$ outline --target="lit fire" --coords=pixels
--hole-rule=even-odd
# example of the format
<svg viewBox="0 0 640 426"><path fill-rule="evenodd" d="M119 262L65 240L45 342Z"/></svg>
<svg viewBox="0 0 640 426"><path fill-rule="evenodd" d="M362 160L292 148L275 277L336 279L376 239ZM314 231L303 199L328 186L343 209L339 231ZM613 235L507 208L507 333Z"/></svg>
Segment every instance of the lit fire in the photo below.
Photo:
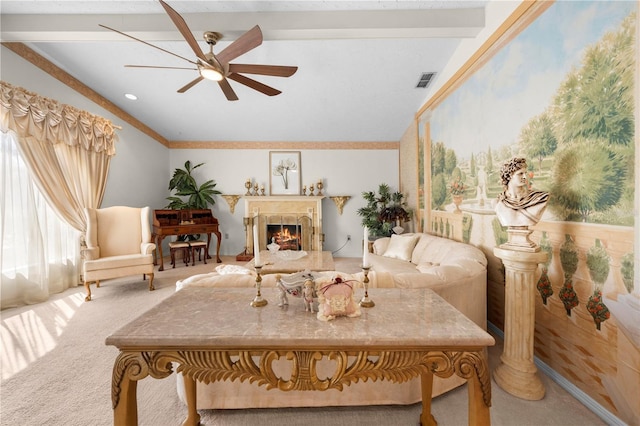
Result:
<svg viewBox="0 0 640 426"><path fill-rule="evenodd" d="M290 227L283 227L277 232L273 232L272 236L276 244L277 244L284 250L289 249L298 250L299 248L298 242L301 237L296 233L292 233Z"/></svg>

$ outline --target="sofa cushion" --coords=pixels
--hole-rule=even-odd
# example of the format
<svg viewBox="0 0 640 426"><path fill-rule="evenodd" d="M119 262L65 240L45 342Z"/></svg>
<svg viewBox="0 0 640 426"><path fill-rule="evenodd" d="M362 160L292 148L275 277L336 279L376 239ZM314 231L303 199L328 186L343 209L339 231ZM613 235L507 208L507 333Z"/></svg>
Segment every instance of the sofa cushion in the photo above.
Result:
<svg viewBox="0 0 640 426"><path fill-rule="evenodd" d="M429 262L420 262L416 267L417 270L422 273L426 273L429 272L440 265L439 263Z"/></svg>
<svg viewBox="0 0 640 426"><path fill-rule="evenodd" d="M389 272L393 274L400 273L410 273L412 272L417 273L416 265L412 263L393 258L373 254L369 254L369 261L371 264L371 270L381 272Z"/></svg>
<svg viewBox="0 0 640 426"><path fill-rule="evenodd" d="M410 261L414 249L418 240L419 236L412 234L404 235L392 234L389 244L383 255L385 257L399 259L406 261Z"/></svg>

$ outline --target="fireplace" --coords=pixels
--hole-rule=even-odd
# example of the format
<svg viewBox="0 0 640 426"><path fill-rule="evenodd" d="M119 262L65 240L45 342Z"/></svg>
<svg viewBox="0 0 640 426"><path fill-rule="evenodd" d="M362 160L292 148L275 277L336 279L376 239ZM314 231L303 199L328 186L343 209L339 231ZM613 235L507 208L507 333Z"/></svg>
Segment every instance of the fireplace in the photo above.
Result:
<svg viewBox="0 0 640 426"><path fill-rule="evenodd" d="M283 224L277 225L271 224L267 224L267 240L268 242L277 244L281 250L302 250L302 246L301 242L302 236L302 230L299 225Z"/></svg>
<svg viewBox="0 0 640 426"><path fill-rule="evenodd" d="M273 242L279 245L281 250L304 250L306 251L313 250L313 244L312 240L313 232L312 220L307 214L301 215L276 216L272 215L263 217L265 225L265 246ZM261 249L266 248L261 245Z"/></svg>
<svg viewBox="0 0 640 426"><path fill-rule="evenodd" d="M258 234L258 239L257 243L260 250L266 250L268 245L274 240L280 246L280 250L290 250L321 251L324 238L322 231L322 203L323 196L245 196L245 215L251 225L246 228L247 253L253 253L254 242L253 237L253 224L257 224Z"/></svg>

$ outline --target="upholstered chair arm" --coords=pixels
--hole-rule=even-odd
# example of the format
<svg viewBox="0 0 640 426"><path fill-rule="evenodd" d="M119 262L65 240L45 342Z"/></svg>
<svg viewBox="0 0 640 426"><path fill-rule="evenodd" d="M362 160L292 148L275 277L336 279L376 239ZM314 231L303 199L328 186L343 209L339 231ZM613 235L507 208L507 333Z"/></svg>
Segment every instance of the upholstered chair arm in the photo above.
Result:
<svg viewBox="0 0 640 426"><path fill-rule="evenodd" d="M92 247L90 248L85 246L81 248L81 257L85 260L92 260L99 259L100 255L100 251L99 247Z"/></svg>
<svg viewBox="0 0 640 426"><path fill-rule="evenodd" d="M144 254L152 254L156 247L157 246L153 243L143 243L145 242L141 243L141 253Z"/></svg>

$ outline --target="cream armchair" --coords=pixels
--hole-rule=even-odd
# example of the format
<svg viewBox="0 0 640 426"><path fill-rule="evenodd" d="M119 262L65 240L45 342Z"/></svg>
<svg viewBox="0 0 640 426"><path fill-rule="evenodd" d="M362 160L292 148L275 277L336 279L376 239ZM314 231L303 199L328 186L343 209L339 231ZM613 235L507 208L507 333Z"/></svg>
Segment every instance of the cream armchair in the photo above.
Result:
<svg viewBox="0 0 640 426"><path fill-rule="evenodd" d="M84 208L87 227L85 239L86 247L82 248L83 264L83 281L87 292L86 301L91 301L90 283L95 282L96 287L100 287L100 280L120 277L137 274L143 274L143 281L149 274L149 291L154 290L153 283L154 274L153 255L156 246L151 241L151 236L149 220L149 207L139 208L117 206L101 209Z"/></svg>

